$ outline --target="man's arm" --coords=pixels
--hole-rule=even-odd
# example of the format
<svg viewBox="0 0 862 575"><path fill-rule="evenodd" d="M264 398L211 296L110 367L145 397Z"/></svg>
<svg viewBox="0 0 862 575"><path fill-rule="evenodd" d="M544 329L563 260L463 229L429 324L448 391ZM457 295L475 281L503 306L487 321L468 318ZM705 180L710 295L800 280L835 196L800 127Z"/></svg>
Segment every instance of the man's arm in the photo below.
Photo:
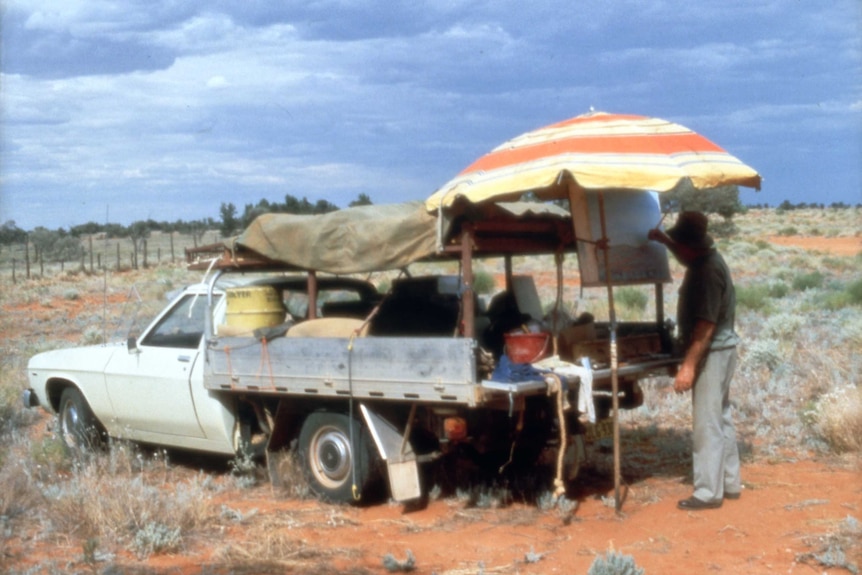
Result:
<svg viewBox="0 0 862 575"><path fill-rule="evenodd" d="M703 319L698 319L695 324L691 340L675 378L674 389L678 394L690 390L693 386L696 378L698 365L708 352L711 341L715 330L716 324Z"/></svg>

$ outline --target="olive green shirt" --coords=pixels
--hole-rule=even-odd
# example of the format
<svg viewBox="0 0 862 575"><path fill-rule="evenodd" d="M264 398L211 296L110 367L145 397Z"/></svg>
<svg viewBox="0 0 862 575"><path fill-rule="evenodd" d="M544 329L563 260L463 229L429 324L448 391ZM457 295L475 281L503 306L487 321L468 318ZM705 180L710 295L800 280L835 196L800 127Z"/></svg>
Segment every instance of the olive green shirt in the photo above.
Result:
<svg viewBox="0 0 862 575"><path fill-rule="evenodd" d="M695 324L699 320L705 320L716 325L710 346L711 350L724 349L736 346L741 341L734 329L736 300L735 291L730 272L722 256L714 248L709 253L692 263L687 269L679 292L678 315L680 342L685 350L689 346Z"/></svg>

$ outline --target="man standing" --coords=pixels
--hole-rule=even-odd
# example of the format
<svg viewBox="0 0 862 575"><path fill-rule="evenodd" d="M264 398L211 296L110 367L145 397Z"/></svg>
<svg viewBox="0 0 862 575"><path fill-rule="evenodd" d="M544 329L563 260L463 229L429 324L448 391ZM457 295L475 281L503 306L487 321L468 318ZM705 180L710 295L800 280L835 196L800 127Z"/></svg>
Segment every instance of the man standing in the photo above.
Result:
<svg viewBox="0 0 862 575"><path fill-rule="evenodd" d="M681 212L675 225L664 233L657 229L649 230L648 239L663 243L686 269L679 293L677 320L680 340L685 355L674 380L674 389L678 394L692 389L693 407L693 466L694 492L692 496L678 502L678 508L686 510L712 509L720 507L724 499L739 499L741 491L740 463L729 399L730 384L736 366L738 337L734 330L735 308L735 293L730 272L723 258L716 250L712 239L707 232L708 220L704 214L697 212Z"/></svg>

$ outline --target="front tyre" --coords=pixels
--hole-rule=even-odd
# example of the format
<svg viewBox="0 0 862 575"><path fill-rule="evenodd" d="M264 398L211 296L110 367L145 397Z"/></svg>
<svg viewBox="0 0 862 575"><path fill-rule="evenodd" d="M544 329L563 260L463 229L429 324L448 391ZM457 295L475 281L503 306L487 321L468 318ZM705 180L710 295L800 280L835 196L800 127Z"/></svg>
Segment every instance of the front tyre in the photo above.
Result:
<svg viewBox="0 0 862 575"><path fill-rule="evenodd" d="M314 412L307 417L302 426L299 438L299 451L303 472L312 491L323 500L340 503L357 503L362 495L372 488L380 478L378 462L372 441L366 429L356 419L352 419L346 414L326 412ZM351 426L353 439L351 443Z"/></svg>
<svg viewBox="0 0 862 575"><path fill-rule="evenodd" d="M98 422L80 391L74 387L66 387L61 394L58 412L58 424L60 438L67 450L74 453L83 453L90 452L100 447L103 443L103 436Z"/></svg>

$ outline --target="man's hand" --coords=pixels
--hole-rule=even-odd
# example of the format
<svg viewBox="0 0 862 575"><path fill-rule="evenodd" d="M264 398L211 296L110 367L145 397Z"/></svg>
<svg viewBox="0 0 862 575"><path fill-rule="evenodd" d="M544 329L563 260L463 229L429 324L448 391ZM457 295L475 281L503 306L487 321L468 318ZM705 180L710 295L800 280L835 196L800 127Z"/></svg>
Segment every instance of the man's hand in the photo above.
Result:
<svg viewBox="0 0 862 575"><path fill-rule="evenodd" d="M696 376L696 372L692 369L685 365L683 365L677 372L674 383L674 391L677 393L683 393L692 389Z"/></svg>
<svg viewBox="0 0 862 575"><path fill-rule="evenodd" d="M667 235L658 228L653 228L648 231L647 236L648 240L655 241L661 243L666 243Z"/></svg>
<svg viewBox="0 0 862 575"><path fill-rule="evenodd" d="M710 343L715 330L716 324L700 319L695 324L689 345L674 381L674 388L677 393L682 393L691 389L694 385L696 378L697 367L708 352Z"/></svg>

